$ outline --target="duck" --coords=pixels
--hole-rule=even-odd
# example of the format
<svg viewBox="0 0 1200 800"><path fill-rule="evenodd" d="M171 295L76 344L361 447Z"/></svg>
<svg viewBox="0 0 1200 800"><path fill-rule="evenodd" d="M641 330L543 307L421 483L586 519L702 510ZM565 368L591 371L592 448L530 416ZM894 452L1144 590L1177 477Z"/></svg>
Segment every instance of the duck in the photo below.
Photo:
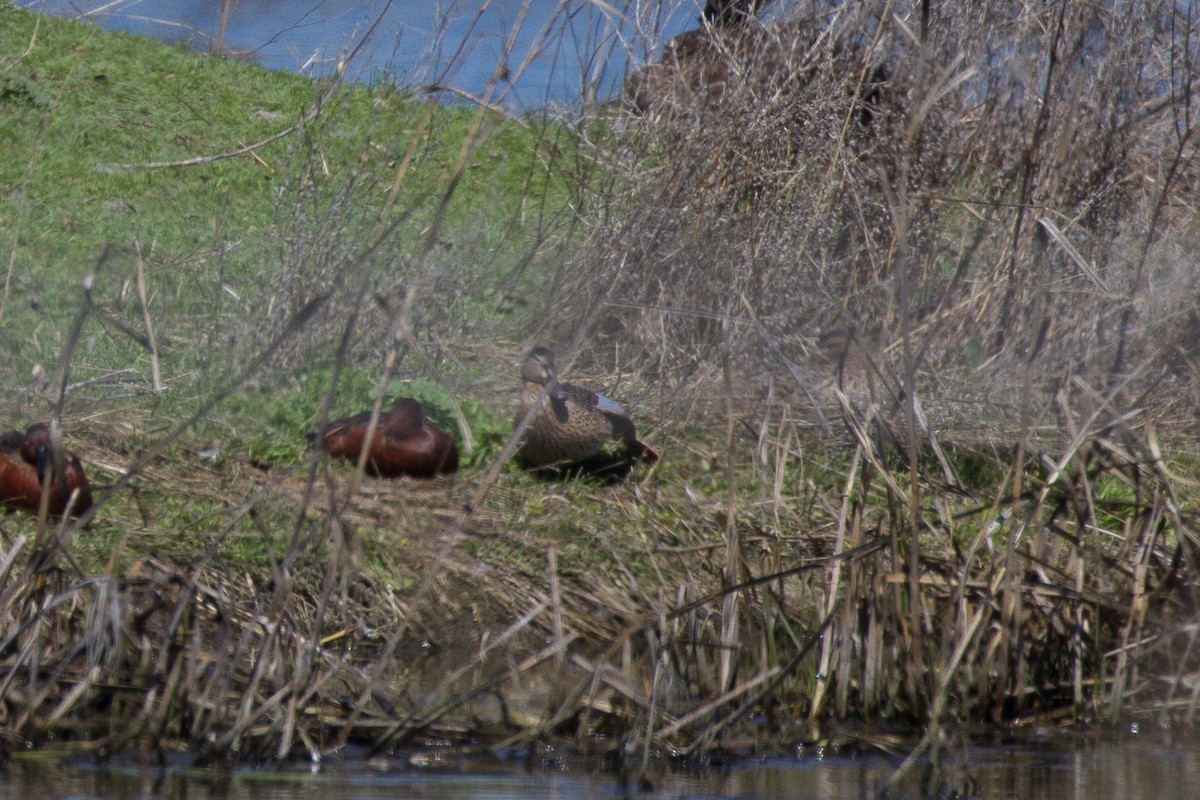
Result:
<svg viewBox="0 0 1200 800"><path fill-rule="evenodd" d="M527 354L522 367L523 386L517 423L537 407L516 455L521 465L534 469L581 466L586 468L591 460L603 456L602 451L610 441L616 441L624 448L617 460L631 466L635 462L655 463L660 455L650 446L638 438L633 420L617 402L586 388L559 381L555 353L549 348L537 345Z"/></svg>
<svg viewBox="0 0 1200 800"><path fill-rule="evenodd" d="M49 427L40 422L29 427L24 434L14 429L0 435L0 503L7 508L39 512L46 470L54 464L53 452ZM48 509L51 515L60 517L69 512L71 517L79 517L92 506L91 487L78 456L70 452L63 452L61 466L65 481L56 476L52 480Z"/></svg>
<svg viewBox="0 0 1200 800"><path fill-rule="evenodd" d="M402 397L395 401L390 411L379 417L364 469L369 475L386 478L409 476L417 478L431 478L437 475L455 472L458 467L458 448L452 437L427 419L420 404L414 399ZM357 463L364 446L371 415L369 411L329 423L323 430L310 434L310 439L318 439L320 448L326 453Z"/></svg>

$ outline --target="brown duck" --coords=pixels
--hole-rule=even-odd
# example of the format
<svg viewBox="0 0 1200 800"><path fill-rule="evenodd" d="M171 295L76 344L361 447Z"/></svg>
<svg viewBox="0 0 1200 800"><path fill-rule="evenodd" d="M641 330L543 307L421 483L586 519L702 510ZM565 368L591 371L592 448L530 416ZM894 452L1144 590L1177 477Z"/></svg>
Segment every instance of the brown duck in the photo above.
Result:
<svg viewBox="0 0 1200 800"><path fill-rule="evenodd" d="M46 472L54 464L49 427L41 423L30 426L24 434L16 430L0 434L0 503L9 508L38 512ZM51 495L48 500L48 512L55 516L61 516L70 508L70 516L78 516L90 508L92 501L90 485L79 459L74 453L64 452L60 468L66 479L54 475L50 487Z"/></svg>
<svg viewBox="0 0 1200 800"><path fill-rule="evenodd" d="M427 419L417 401L410 398L398 398L390 411L379 418L366 462L365 471L370 475L389 478L406 475L419 478L431 478L438 474L455 472L458 466L458 451L454 439ZM329 454L357 462L364 447L371 414L364 412L351 417L330 423L322 432L314 433L311 438L319 438L322 449Z"/></svg>
<svg viewBox="0 0 1200 800"><path fill-rule="evenodd" d="M549 387L541 404L529 425L516 457L523 465L533 468L580 465L597 456L608 442L615 440L625 447L622 460L629 462L641 460L650 463L659 460L658 452L637 438L634 422L620 405L608 398L585 388L558 381L555 353L546 347L534 347L527 356L522 369L523 389L520 408L517 417L518 422L536 405L544 389Z"/></svg>

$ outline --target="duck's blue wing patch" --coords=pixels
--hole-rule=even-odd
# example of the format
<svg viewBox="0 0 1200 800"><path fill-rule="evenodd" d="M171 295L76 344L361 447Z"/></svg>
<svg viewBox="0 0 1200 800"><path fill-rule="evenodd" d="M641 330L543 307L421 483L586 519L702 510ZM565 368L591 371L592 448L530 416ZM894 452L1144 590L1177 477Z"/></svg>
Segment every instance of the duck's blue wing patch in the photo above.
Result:
<svg viewBox="0 0 1200 800"><path fill-rule="evenodd" d="M607 414L612 414L622 416L627 416L626 412L619 404L603 395L595 393L595 404L598 409Z"/></svg>

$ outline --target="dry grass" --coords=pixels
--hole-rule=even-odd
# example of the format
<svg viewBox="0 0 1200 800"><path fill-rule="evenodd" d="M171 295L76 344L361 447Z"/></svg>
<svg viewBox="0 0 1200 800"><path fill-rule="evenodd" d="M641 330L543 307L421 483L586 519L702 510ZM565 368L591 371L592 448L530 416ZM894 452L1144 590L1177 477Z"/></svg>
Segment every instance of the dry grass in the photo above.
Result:
<svg viewBox="0 0 1200 800"><path fill-rule="evenodd" d="M573 175L604 174L578 212L588 238L567 268L549 276L531 337L561 346L571 380L604 388L628 403L666 458L622 487L536 481L505 466L515 441L459 476L426 484L378 482L312 461L265 470L231 459L204 476L167 449L243 382L269 383L279 364L325 347L335 365L375 357L381 390L402 363L417 363L459 396L487 397L499 419L522 347L464 332L454 348L446 319L415 326L414 298L436 286L437 214L401 279L379 290L376 257L398 245L385 226L337 255L323 226L295 221L299 239L268 324L254 330L254 357L173 433L152 436L144 451L117 459L99 443L114 429L95 421L86 463L121 462L121 479L225 504L183 559L144 556L154 523L119 531L115 552L139 552L129 567L84 571L74 553L89 531L70 524L15 528L4 538L0 688L7 730L26 739L86 733L100 751L169 738L196 747L205 758L313 756L355 740L385 749L433 735L527 744L551 735L606 754L633 776L663 747L680 754L834 738L841 720L902 720L929 730L917 753L935 753L951 720L1115 721L1130 715L1190 721L1196 707L1197 542L1194 532L1196 398L1194 262L1192 52L1167 4L1118 17L1074 4L939 10L922 41L916 26L869 2L834 20L801 17L757 36L776 39L769 58L747 59L743 42L715 40L710 54L726 76L720 93L674 91L627 120L622 138L557 152ZM274 543L262 568L230 567L228 540L249 530ZM380 333L373 346L350 354L359 326ZM467 144L447 183L450 196L473 145ZM108 501L128 513L135 503L119 490Z"/></svg>

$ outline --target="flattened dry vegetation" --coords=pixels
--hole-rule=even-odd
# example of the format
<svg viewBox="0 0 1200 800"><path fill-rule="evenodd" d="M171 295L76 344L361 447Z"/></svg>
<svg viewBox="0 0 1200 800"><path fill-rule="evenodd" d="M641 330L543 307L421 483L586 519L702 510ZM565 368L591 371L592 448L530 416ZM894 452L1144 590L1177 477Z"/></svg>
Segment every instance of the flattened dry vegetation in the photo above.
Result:
<svg viewBox="0 0 1200 800"><path fill-rule="evenodd" d="M289 139L253 224L221 210L207 246L187 244L185 222L170 249L111 233L79 244L93 275L47 311L11 300L0 312L15 358L0 368L6 413L14 422L55 415L98 486L95 507L77 523L9 516L0 522L0 716L9 737L38 742L71 736L104 753L147 742L194 750L201 759L315 757L355 741L375 753L430 739L528 746L552 737L641 771L654 755L837 740L845 724L902 723L928 732L914 753L936 753L954 722L1189 722L1197 700L1196 377L1194 78L1197 52L1173 3L1117 15L1093 6L986 4L904 19L885 4L863 3L834 17L802 13L764 27L731 22L691 34L630 83L631 103L568 120L505 119L492 111L436 106L386 90L322 86ZM535 479L510 465L520 358L533 342L556 346L566 379L620 398L663 459L620 485ZM308 452L302 438L311 426L409 394L461 442L461 470L431 481L377 480ZM38 266L27 241L52 234L38 216L41 155L29 155L25 179L10 181L4 214L15 212L5 299L42 274L70 274L65 259ZM50 125L65 110L37 102L14 125ZM7 83L39 80L25 59L4 64ZM193 172L133 171L150 188Z"/></svg>

